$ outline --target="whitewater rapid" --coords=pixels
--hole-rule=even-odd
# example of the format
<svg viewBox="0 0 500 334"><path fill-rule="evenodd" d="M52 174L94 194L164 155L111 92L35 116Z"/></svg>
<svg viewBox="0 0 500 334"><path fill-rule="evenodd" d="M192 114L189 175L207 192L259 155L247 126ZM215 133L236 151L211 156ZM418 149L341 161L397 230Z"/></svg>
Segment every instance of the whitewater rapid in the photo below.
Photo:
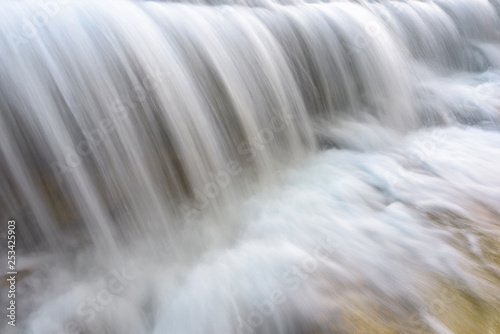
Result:
<svg viewBox="0 0 500 334"><path fill-rule="evenodd" d="M93 253L81 254L74 260L61 256L48 260L46 274L51 278L45 281L52 289L38 293L35 300L42 305L29 319L27 332L34 333L100 333L106 331L122 333L311 333L315 331L331 333L484 333L497 331L499 294L498 275L498 208L500 181L496 168L500 153L500 134L494 130L452 127L445 129L424 130L407 137L367 134L353 145L369 140L379 141L377 150L346 149L323 152L300 167L279 172L281 186L260 193L246 201L222 222L210 222L215 226L240 225L236 233L192 263L168 250L158 259L138 248L124 252L127 261L105 265L88 273L88 259L103 255ZM115 271L122 272L131 278L124 289L110 299L101 291L109 289ZM219 232L220 227L211 227L207 238ZM183 240L170 246L182 248ZM366 125L356 124L358 130L365 129Z"/></svg>

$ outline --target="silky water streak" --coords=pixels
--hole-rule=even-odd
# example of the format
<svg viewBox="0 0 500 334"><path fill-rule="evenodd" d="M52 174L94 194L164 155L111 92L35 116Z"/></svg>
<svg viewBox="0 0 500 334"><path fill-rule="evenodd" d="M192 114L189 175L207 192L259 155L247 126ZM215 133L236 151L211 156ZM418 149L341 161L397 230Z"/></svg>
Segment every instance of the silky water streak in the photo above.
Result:
<svg viewBox="0 0 500 334"><path fill-rule="evenodd" d="M0 4L0 218L4 223L15 218L19 269L28 274L16 282L16 328L2 324L2 332L43 334L108 333L201 334L302 333L500 333L500 228L499 224L500 178L497 171L500 160L500 4L497 0L373 1L185 1L181 2L65 0L40 2L7 0ZM8 295L0 290L2 306Z"/></svg>

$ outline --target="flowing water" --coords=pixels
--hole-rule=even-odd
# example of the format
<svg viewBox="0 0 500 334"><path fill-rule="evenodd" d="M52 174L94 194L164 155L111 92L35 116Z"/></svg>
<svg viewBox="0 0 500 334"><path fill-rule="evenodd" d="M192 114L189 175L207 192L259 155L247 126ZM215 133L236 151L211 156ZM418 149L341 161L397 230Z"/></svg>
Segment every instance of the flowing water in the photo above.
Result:
<svg viewBox="0 0 500 334"><path fill-rule="evenodd" d="M371 1L214 0L181 2L65 0L27 1L6 0L0 3L0 183L1 255L7 257L7 220L16 219L17 248L16 327L8 325L7 312L2 313L1 333L80 334L148 334L435 333L500 334L500 8L499 0ZM8 286L0 284L2 310L6 310Z"/></svg>

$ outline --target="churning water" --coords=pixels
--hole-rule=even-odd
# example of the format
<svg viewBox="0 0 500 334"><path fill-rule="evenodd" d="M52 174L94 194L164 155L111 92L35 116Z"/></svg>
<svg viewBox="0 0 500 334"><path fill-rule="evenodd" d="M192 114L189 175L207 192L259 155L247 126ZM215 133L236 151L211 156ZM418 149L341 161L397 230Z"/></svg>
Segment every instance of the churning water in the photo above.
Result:
<svg viewBox="0 0 500 334"><path fill-rule="evenodd" d="M7 258L7 220L16 219L18 277L16 285L16 327L7 324L8 286L1 286L2 333L57 334L187 334L446 333L500 334L500 4L499 0L371 1L227 0L172 2L135 1L49 0L44 2L7 0L0 3L0 209L3 260Z"/></svg>

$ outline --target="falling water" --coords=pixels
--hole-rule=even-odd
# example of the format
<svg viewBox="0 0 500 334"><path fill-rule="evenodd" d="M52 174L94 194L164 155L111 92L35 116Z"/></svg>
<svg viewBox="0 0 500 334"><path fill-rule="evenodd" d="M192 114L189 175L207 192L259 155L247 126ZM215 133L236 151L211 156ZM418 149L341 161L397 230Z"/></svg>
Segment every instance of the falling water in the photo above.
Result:
<svg viewBox="0 0 500 334"><path fill-rule="evenodd" d="M166 2L140 1L48 0L43 2L6 0L0 3L0 187L1 250L7 257L7 220L16 219L17 265L26 277L17 277L17 327L8 326L5 313L1 327L5 333L69 334L110 333L130 334L371 333L500 333L500 177L497 171L500 156L500 4L497 0L373 1L200 1ZM0 288L2 306L8 305L6 285Z"/></svg>

